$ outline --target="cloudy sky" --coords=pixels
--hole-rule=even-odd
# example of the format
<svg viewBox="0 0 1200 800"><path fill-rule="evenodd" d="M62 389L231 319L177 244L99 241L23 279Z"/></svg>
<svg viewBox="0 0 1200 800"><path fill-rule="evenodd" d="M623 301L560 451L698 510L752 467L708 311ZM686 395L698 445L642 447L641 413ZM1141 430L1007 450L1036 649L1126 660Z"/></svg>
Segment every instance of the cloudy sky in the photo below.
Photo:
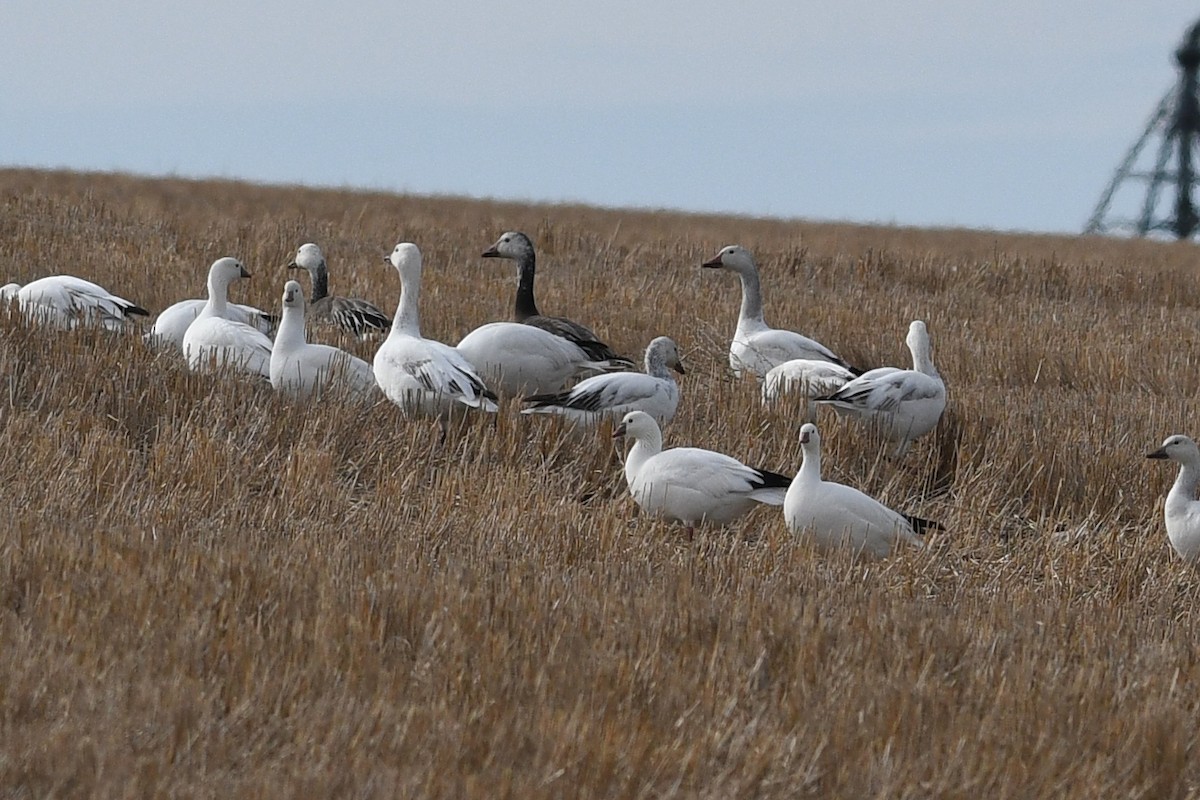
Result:
<svg viewBox="0 0 1200 800"><path fill-rule="evenodd" d="M192 5L135 0L90 5L64 0L5 0L1 4L0 163L390 189L404 191L875 222L1071 232L1080 230L1114 169L1176 77L1171 53L1200 11L1195 4L1152 0L1136 3L911 0L905 3L675 0L479 2L216 0Z"/></svg>

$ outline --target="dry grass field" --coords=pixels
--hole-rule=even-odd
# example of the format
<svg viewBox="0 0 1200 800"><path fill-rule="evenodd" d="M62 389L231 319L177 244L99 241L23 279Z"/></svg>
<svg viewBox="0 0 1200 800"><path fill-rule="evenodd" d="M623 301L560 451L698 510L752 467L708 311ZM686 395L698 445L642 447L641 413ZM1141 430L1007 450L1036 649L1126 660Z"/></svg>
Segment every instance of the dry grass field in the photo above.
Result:
<svg viewBox="0 0 1200 800"><path fill-rule="evenodd" d="M525 229L539 246L539 305L593 325L615 348L638 357L655 334L677 338L689 368L666 444L706 446L781 472L799 468L797 408L761 409L755 385L729 376L725 356L740 300L736 276L698 269L722 245L741 242L759 257L769 323L806 332L863 366L907 364L904 335L912 318L926 319L951 406L940 428L897 465L857 425L822 415L826 474L946 525L927 548L874 564L816 554L788 535L778 509L760 508L737 526L686 538L678 528L635 514L605 434L576 435L549 419L476 416L439 446L436 424L407 420L386 401L368 407L335 397L305 408L246 380L190 374L178 356L148 352L137 333L50 332L0 313L0 797L170 797L719 798L1195 798L1200 796L1200 577L1167 544L1160 507L1176 468L1142 458L1171 432L1200 433L1200 253L1194 245L757 220L206 182L0 170L0 279L22 282L55 272L84 276L153 310L202 293L208 265L220 255L240 256L255 277L234 287L233 299L275 309L295 247L316 240L329 258L332 288L394 309L400 282L380 257L403 239L424 251L423 332L446 342L510 313L516 266L477 257L503 230ZM341 342L370 360L375 345Z"/></svg>

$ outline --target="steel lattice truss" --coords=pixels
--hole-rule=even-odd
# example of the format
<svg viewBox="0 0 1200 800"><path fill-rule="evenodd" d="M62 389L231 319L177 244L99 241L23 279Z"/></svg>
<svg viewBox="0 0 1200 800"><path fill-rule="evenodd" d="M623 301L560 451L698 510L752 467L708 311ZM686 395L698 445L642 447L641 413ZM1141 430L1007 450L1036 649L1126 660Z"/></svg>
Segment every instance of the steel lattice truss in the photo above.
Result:
<svg viewBox="0 0 1200 800"><path fill-rule="evenodd" d="M1143 132L1123 159L1087 223L1084 233L1122 233L1143 236L1158 232L1170 234L1182 239L1189 238L1200 228L1200 218L1193 202L1193 194L1197 186L1196 163L1197 147L1200 136L1200 101L1197 96L1197 71L1200 66L1200 21L1196 21L1188 31L1175 55L1180 71L1179 80L1158 104ZM1115 208L1137 208L1131 215L1121 216Z"/></svg>

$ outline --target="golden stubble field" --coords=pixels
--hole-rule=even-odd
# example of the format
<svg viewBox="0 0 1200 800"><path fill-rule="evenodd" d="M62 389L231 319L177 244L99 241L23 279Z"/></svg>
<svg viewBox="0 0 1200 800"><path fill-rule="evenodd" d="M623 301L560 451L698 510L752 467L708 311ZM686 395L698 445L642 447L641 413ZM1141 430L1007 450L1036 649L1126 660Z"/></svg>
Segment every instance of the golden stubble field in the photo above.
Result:
<svg viewBox="0 0 1200 800"><path fill-rule="evenodd" d="M878 564L817 555L788 535L778 510L760 509L738 526L685 538L677 528L633 514L612 446L602 433L577 435L547 419L476 417L439 447L437 425L333 397L311 408L277 398L266 385L188 373L178 357L148 352L137 335L47 332L0 313L0 796L648 797L1149 797L1199 797L1200 577L1169 550L1159 511L1175 468L1143 459L1170 432L1200 433L1200 260L1193 245L755 220L308 189L0 170L0 278L22 282L54 272L84 276L153 310L202 293L208 264L224 254L241 257L255 277L234 287L233 299L275 309L296 246L316 240L329 256L332 288L395 309L399 278L381 259L401 239L419 243L426 261L422 308L424 334L454 343L472 327L510 314L516 266L477 257L504 229L526 230L539 246L539 305L589 323L622 352L638 356L653 335L675 336L690 367L666 444L706 446L781 472L798 468L797 408L760 409L755 385L730 378L725 355L740 300L736 276L698 269L720 246L738 241L757 253L769 323L809 333L861 365L907 364L906 325L926 319L952 406L940 429L895 465L854 424L822 416L826 473L947 526L927 547ZM369 360L375 345L344 342Z"/></svg>

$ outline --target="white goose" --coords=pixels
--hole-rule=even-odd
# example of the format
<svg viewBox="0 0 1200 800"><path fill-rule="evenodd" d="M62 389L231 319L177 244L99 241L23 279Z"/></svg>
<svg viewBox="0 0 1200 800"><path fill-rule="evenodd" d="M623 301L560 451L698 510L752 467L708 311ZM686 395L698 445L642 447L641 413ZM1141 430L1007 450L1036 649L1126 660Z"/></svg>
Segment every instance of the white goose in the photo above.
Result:
<svg viewBox="0 0 1200 800"><path fill-rule="evenodd" d="M263 332L249 325L229 319L227 295L229 287L234 281L251 276L242 263L234 257L222 257L211 265L207 281L209 297L200 313L188 327L183 338L182 349L191 369L196 370L212 366L230 365L241 371L269 379L272 342Z"/></svg>
<svg viewBox="0 0 1200 800"><path fill-rule="evenodd" d="M771 406L786 395L798 395L806 399L807 421L814 422L816 408L815 399L833 394L855 377L850 370L834 362L805 359L793 359L772 368L766 375L761 387L761 401L764 406Z"/></svg>
<svg viewBox="0 0 1200 800"><path fill-rule="evenodd" d="M385 331L391 326L391 319L375 305L364 299L330 295L328 288L328 271L325 257L319 246L314 243L305 243L299 248L294 259L287 265L288 269L304 269L310 274L312 285L312 297L307 311L310 318L317 322L330 322L361 339L367 333Z"/></svg>
<svg viewBox="0 0 1200 800"><path fill-rule="evenodd" d="M675 342L668 337L660 336L651 341L645 353L645 373L623 372L594 376L583 380L568 391L530 396L522 400L531 406L523 410L522 414L556 414L580 423L596 423L605 418L616 420L635 409L646 412L660 425L664 425L672 419L677 409L680 395L678 386L667 368L684 375L685 370Z"/></svg>
<svg viewBox="0 0 1200 800"><path fill-rule="evenodd" d="M740 245L725 246L713 259L702 263L701 267L729 270L739 275L742 289L742 300L737 326L729 349L729 364L739 378L746 371L761 381L771 369L787 361L798 359L826 361L839 365L857 375L861 372L820 343L793 331L770 328L764 321L760 279L756 263L748 250Z"/></svg>
<svg viewBox="0 0 1200 800"><path fill-rule="evenodd" d="M170 345L182 350L183 339L188 328L205 307L208 301L199 299L190 299L180 301L167 308L157 316L151 329L144 337L147 343L156 346ZM270 334L274 323L272 316L266 312L248 305L226 303L226 319L251 326L265 334Z"/></svg>
<svg viewBox="0 0 1200 800"><path fill-rule="evenodd" d="M649 513L684 523L690 532L701 522L725 525L744 515L757 504L782 505L792 479L778 473L752 468L725 454L703 449L687 447L663 450L661 430L651 416L640 410L627 413L613 433L614 438L629 437L635 442L625 461L625 476L632 496L640 508Z"/></svg>
<svg viewBox="0 0 1200 800"><path fill-rule="evenodd" d="M182 350L184 337L188 328L205 308L209 301L201 299L188 299L177 302L158 314L151 329L144 337L145 341L152 346L170 346ZM237 304L226 301L220 314L223 318L251 326L264 334L270 334L276 321L269 313L249 305Z"/></svg>
<svg viewBox="0 0 1200 800"><path fill-rule="evenodd" d="M795 534L810 536L820 550L847 548L857 553L886 558L901 542L918 546L922 545L919 533L930 527L940 527L936 523L896 512L855 488L822 479L820 437L815 425L807 423L801 427L800 440L803 456L802 466L787 491L783 506L784 517L788 530Z"/></svg>
<svg viewBox="0 0 1200 800"><path fill-rule="evenodd" d="M290 279L285 285L282 300L282 315L270 359L270 380L274 389L303 398L310 397L331 383L343 385L364 396L369 395L376 387L374 372L368 363L336 347L307 343L305 336L305 299L299 283Z"/></svg>
<svg viewBox="0 0 1200 800"><path fill-rule="evenodd" d="M542 315L538 310L534 296L534 283L536 272L536 253L532 243L526 234L514 231L503 233L492 247L482 253L482 257L514 260L518 264L519 276L514 308L514 319L518 322L540 328L580 346L593 361L604 364L610 369L629 369L634 366L632 361L618 354L596 336L592 330L581 324L563 317Z"/></svg>
<svg viewBox="0 0 1200 800"><path fill-rule="evenodd" d="M1195 499L1196 486L1200 478L1200 450L1194 440L1184 435L1173 435L1166 438L1159 449L1146 455L1151 459L1170 459L1181 465L1178 475L1166 498L1164 509L1165 525L1170 543L1179 556L1189 563L1200 561L1200 502Z"/></svg>
<svg viewBox="0 0 1200 800"><path fill-rule="evenodd" d="M419 300L422 265L421 253L414 243L399 243L385 260L395 267L401 279L400 301L388 336L376 352L373 365L377 383L389 399L407 413L425 413L444 417L456 409L470 407L493 412L498 409L492 394L472 366L454 347L421 337L419 323Z"/></svg>
<svg viewBox="0 0 1200 800"><path fill-rule="evenodd" d="M911 323L906 341L912 355L913 368L909 370L885 367L872 370L848 382L836 392L816 401L877 426L889 442L895 443L894 457L899 458L905 454L914 440L932 431L937 425L945 409L947 400L946 386L933 364L929 336L924 322L918 320Z"/></svg>
<svg viewBox="0 0 1200 800"><path fill-rule="evenodd" d="M109 330L121 330L129 315L149 316L149 312L132 302L114 295L95 283L70 275L56 275L35 280L23 286L12 282L0 288L0 299L8 301L16 300L22 313L34 321L65 330L72 329L79 325L97 324Z"/></svg>

